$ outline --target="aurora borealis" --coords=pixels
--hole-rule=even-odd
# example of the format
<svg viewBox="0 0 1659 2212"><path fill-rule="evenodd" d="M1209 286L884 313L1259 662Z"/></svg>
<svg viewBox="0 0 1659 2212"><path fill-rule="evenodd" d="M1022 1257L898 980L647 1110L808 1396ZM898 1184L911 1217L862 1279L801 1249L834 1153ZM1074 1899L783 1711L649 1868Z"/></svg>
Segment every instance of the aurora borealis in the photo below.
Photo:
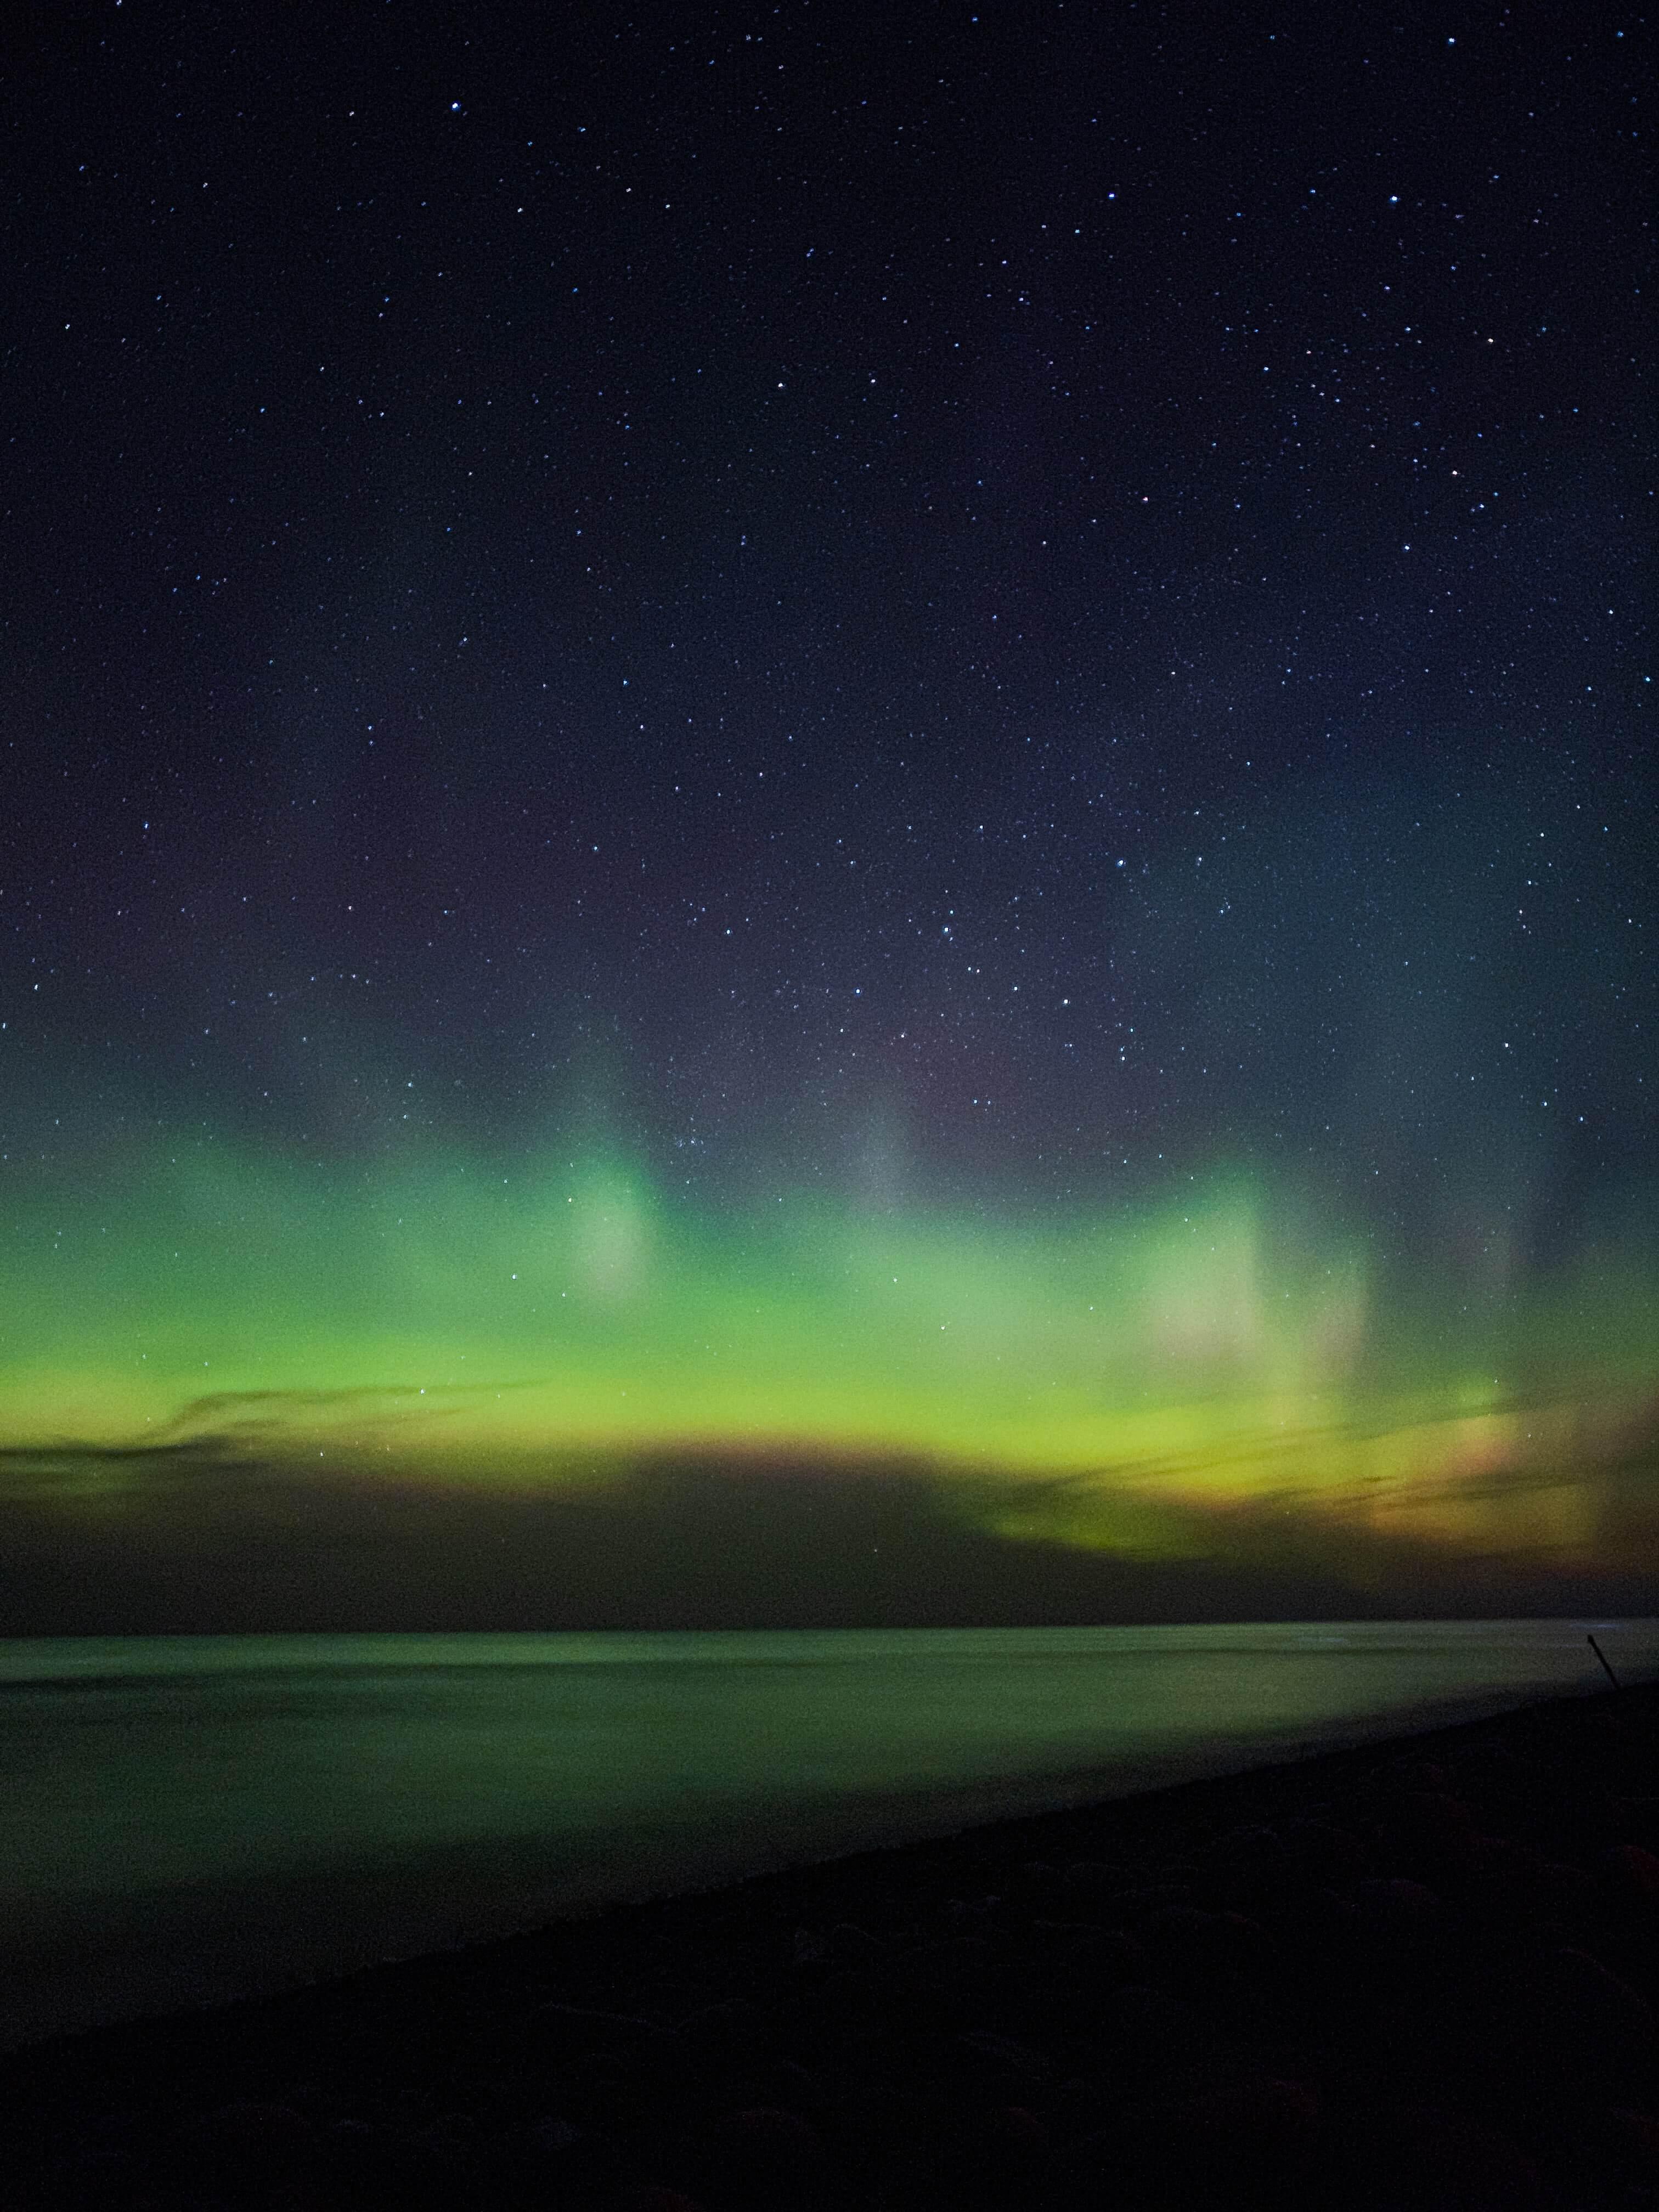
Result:
<svg viewBox="0 0 1659 2212"><path fill-rule="evenodd" d="M272 33L132 8L48 34L27 59L7 251L32 287L3 370L14 429L0 824L0 1479L17 1629L639 1626L1650 1609L1659 1541L1659 1167L1655 1153L1650 750L1634 281L1640 166L1619 119L1633 62L1613 33L1353 21L1318 52L1263 32L950 15L849 45L804 5L761 18L596 27L565 41L501 11L472 39L417 7L383 46L361 9L326 13L304 85Z"/></svg>
<svg viewBox="0 0 1659 2212"><path fill-rule="evenodd" d="M40 1238L1 1402L11 1500L64 1542L132 1538L177 1483L257 1523L280 1494L302 1553L337 1491L392 1516L422 1496L530 1525L545 1507L626 1496L628 1514L651 1519L655 1468L711 1492L733 1475L793 1492L810 1539L817 1493L919 1481L955 1520L1002 1544L1066 1547L1091 1561L1325 1574L1349 1606L1401 1605L1389 1582L1409 1559L1424 1590L1534 1589L1557 1577L1633 1591L1654 1536L1653 1282L1634 1255L1566 1264L1523 1292L1407 1310L1376 1279L1364 1239L1291 1214L1241 1176L1112 1213L1021 1208L1006 1221L778 1197L769 1209L677 1217L617 1160L436 1161L397 1174L318 1171L204 1152L154 1158L121 1202L106 1189ZM552 1566L543 1599L559 1618L610 1618L586 1556L574 1588ZM892 1595L869 1572L865 1601L878 1613ZM784 1617L812 1617L811 1585Z"/></svg>

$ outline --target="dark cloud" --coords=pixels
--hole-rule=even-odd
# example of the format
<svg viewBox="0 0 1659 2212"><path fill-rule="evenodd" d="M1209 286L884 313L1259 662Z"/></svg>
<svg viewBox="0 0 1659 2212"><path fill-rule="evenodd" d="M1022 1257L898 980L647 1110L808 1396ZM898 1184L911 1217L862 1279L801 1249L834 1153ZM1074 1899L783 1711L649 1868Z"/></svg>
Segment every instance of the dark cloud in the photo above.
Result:
<svg viewBox="0 0 1659 2212"><path fill-rule="evenodd" d="M1304 1498L1265 1495L1204 1510L1138 1501L1133 1549L1094 1551L1040 1530L1067 1527L1079 1486L951 1475L915 1462L860 1466L802 1458L574 1455L532 1491L476 1472L463 1482L356 1468L310 1471L265 1458L240 1434L139 1450L10 1453L0 1467L0 1500L7 1515L9 1632L66 1634L427 1629L585 1629L1028 1625L1641 1612L1659 1525L1653 1505L1659 1456L1649 1438L1596 1478L1600 1524L1576 1570L1515 1544L1486 1553L1312 1513ZM1480 1503L1491 1487L1474 1478L1441 1501ZM1000 1519L1034 1533L999 1535Z"/></svg>

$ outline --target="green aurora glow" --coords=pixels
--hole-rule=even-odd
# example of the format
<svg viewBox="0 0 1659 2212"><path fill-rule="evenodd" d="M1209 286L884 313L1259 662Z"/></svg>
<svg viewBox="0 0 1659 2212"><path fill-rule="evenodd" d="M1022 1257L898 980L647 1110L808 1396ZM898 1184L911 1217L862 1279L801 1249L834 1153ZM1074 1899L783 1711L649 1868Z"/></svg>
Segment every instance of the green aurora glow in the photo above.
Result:
<svg viewBox="0 0 1659 2212"><path fill-rule="evenodd" d="M799 1194L717 1217L673 1209L614 1153L495 1160L455 1151L381 1168L325 1164L198 1141L105 1168L9 1223L10 1291L0 1350L0 1419L13 1486L28 1487L49 1462L61 1506L72 1512L143 1484L147 1456L211 1443L220 1455L344 1479L538 1492L576 1487L620 1455L771 1455L841 1466L919 1463L998 1535L1147 1556L1182 1548L1176 1514L1274 1513L1307 1527L1577 1573L1629 1564L1631 1496L1650 1496L1651 1364L1659 1297L1638 1255L1582 1254L1545 1275L1510 1267L1489 1241L1469 1267L1410 1292L1376 1263L1364 1231L1334 1228L1307 1200L1242 1172L1187 1179L1133 1206L1007 1216L856 1208Z"/></svg>

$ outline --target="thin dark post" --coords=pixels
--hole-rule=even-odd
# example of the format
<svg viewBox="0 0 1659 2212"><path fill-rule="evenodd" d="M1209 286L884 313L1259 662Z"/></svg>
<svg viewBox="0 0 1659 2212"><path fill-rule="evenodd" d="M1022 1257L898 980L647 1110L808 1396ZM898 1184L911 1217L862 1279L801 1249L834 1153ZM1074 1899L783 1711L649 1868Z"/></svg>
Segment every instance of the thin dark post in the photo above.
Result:
<svg viewBox="0 0 1659 2212"><path fill-rule="evenodd" d="M1593 1634L1588 1636L1587 1640L1616 1691L1622 1686L1609 1663L1603 1654Z"/></svg>

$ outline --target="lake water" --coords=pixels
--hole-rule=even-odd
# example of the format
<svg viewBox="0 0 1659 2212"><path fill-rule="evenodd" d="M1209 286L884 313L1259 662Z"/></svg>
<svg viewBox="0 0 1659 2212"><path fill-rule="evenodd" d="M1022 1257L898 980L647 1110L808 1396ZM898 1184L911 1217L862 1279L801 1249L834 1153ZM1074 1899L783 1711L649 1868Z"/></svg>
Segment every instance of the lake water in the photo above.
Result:
<svg viewBox="0 0 1659 2212"><path fill-rule="evenodd" d="M1659 1676L1659 1622L1528 1621L1060 1630L35 1639L0 1643L0 2045L100 2021L269 1989L628 1899L698 1887L789 1863L1109 1796L1607 1684L1585 1639L1591 1632L1622 1678Z"/></svg>

